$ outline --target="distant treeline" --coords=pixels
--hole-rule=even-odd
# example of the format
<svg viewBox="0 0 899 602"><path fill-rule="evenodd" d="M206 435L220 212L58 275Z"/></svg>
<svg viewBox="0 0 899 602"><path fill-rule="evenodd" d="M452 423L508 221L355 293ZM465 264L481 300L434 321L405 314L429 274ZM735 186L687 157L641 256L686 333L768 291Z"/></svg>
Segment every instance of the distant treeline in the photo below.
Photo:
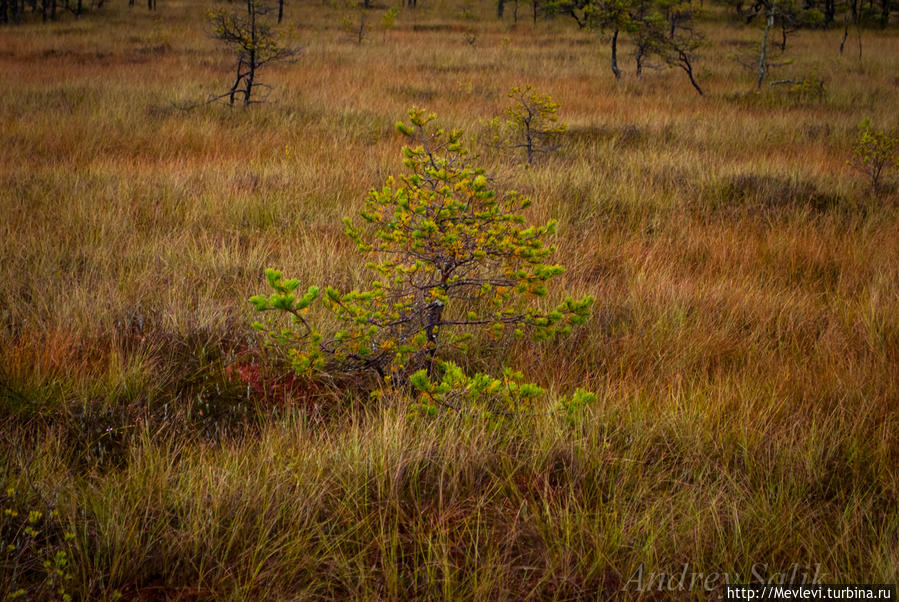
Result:
<svg viewBox="0 0 899 602"><path fill-rule="evenodd" d="M888 26L892 16L899 8L899 0L714 0L710 3L731 7L735 19L748 22L774 5L778 14L793 28L827 28L837 24L871 25L884 28ZM518 21L520 4L526 5L525 10L534 21L541 17L547 19L585 9L589 15L602 15L644 12L650 7L670 14L701 7L705 0L569 0L496 0L497 17L501 19L510 11ZM16 24L29 21L55 21L67 16L77 16L102 9L108 0L0 0L0 24ZM403 6L414 9L417 5L417 0L400 0ZM157 10L157 0L145 0L148 10ZM283 15L285 0L277 0L279 16ZM360 6L370 9L372 0L359 0ZM129 8L135 6L137 0L127 0ZM515 9L507 11L510 6ZM143 5L143 0L137 3Z"/></svg>
<svg viewBox="0 0 899 602"><path fill-rule="evenodd" d="M38 18L43 22L59 20L62 15L70 14L77 18L86 12L100 9L106 4L106 0L65 0L0 0L0 24L17 24L27 20L33 20ZM157 6L157 0L147 0L147 8L154 11ZM136 0L128 0L129 7L133 7Z"/></svg>

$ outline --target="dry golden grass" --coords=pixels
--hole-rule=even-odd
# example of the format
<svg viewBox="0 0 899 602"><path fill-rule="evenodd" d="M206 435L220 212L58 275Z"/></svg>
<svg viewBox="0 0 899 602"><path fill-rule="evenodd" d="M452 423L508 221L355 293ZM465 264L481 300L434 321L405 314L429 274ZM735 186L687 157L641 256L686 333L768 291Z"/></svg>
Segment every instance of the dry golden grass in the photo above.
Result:
<svg viewBox="0 0 899 602"><path fill-rule="evenodd" d="M825 81L825 99L799 99L780 86L749 95L755 76L730 57L758 42L759 30L731 25L715 12L701 26L711 39L697 70L708 96L699 98L679 72L656 69L614 85L605 44L566 21L496 22L491 5L476 6L477 20L460 19L461 4L435 4L401 12L396 29L354 45L342 31L343 8L289 5L285 27L303 51L294 63L271 66L261 78L275 86L268 103L244 112L213 104L186 113L174 107L227 87L232 56L209 37L202 6L171 2L154 14L117 5L78 21L0 29L0 263L0 479L36 508L59 508L74 575L66 587L78 598L210 599L401 598L636 598L622 587L642 563L648 571L747 573L758 562L771 574L816 564L829 582L878 582L899 580L899 222L895 184L879 199L846 163L862 117L889 128L899 115L899 37L896 30L863 32L864 56L837 54L841 32L803 32L792 39L779 78L813 75ZM367 190L400 170L400 139L392 127L411 105L427 106L446 124L474 133L504 108L508 89L528 82L557 100L570 131L560 152L530 170L483 148L482 160L502 183L533 195L532 220L560 219L557 260L568 268L557 288L598 298L591 321L565 341L500 349L488 341L465 361L470 368L493 370L510 364L555 396L583 385L599 395L584 424L574 429L554 417L524 418L500 432L460 419L408 423L401 398L373 407L352 391L300 391L283 384L275 366L245 363L271 357L258 351L248 297L264 290L263 269L274 266L306 283L360 286L367 277L339 220L357 211ZM235 375L234 366L257 371L267 391L259 392ZM698 590L676 594L684 600L719 595Z"/></svg>

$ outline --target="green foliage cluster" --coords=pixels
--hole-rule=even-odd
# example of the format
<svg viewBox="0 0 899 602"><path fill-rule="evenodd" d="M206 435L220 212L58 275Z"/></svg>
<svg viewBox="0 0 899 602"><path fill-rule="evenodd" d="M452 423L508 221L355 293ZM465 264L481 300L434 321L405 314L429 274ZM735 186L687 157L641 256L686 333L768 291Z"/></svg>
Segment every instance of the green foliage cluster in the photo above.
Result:
<svg viewBox="0 0 899 602"><path fill-rule="evenodd" d="M0 593L6 599L72 600L66 589L66 584L72 577L69 555L66 550L68 542L74 539L74 533L63 531L58 511L54 509L48 512L38 509L13 487L7 487L0 497Z"/></svg>
<svg viewBox="0 0 899 602"><path fill-rule="evenodd" d="M394 28L399 14L398 8L394 7L389 7L381 17L379 25L380 24L381 29L385 32Z"/></svg>
<svg viewBox="0 0 899 602"><path fill-rule="evenodd" d="M869 177L875 194L879 194L883 188L883 178L890 168L899 167L899 130L884 131L873 128L869 119L865 119L859 126L860 135L857 141L853 146L854 157L850 162L854 167Z"/></svg>
<svg viewBox="0 0 899 602"><path fill-rule="evenodd" d="M780 0L776 5L776 10L775 23L781 28L782 40L782 49L785 49L787 34L800 29L807 28L819 27L824 24L825 16L823 12L806 2L801 3L796 0Z"/></svg>
<svg viewBox="0 0 899 602"><path fill-rule="evenodd" d="M301 296L297 279L285 280L278 270L265 272L273 293L250 299L257 310L291 314L292 326L268 332L274 340L289 347L294 369L300 374L318 371L375 371L382 379L404 383L413 372L424 370L431 375L440 368L439 357L450 350L466 351L475 330L486 329L493 337L530 335L539 340L568 334L573 326L585 323L594 298L567 298L548 312L529 303L547 295L549 281L563 272L562 266L546 262L555 248L545 242L555 231L555 220L540 226L527 226L521 212L531 204L530 199L515 192L499 193L491 188L483 169L470 165L460 130L447 131L433 124L435 117L415 108L409 112L409 123L397 123L397 129L416 144L402 148L407 172L397 179L389 178L382 190L371 190L360 214L367 226L358 228L349 218L345 219L346 232L362 255L373 258L365 265L376 276L369 289L342 293L331 287L310 286ZM310 314L314 307L326 310L341 327L327 336L311 325Z"/></svg>
<svg viewBox="0 0 899 602"><path fill-rule="evenodd" d="M419 394L417 403L413 405L413 412L434 417L442 407L457 411L468 410L481 411L493 415L517 414L528 408L531 401L544 393L543 389L533 384L523 382L523 374L506 368L501 379L487 374L478 373L472 376L467 376L459 366L451 362L441 362L441 379L434 381L430 378L427 370L423 369L411 375L410 382Z"/></svg>
<svg viewBox="0 0 899 602"><path fill-rule="evenodd" d="M524 149L528 165L532 165L539 154L546 154L559 149L559 136L567 130L567 124L559 122L557 113L560 105L548 95L535 92L529 84L525 88L515 87L507 94L512 101L505 113L505 119L496 117L487 124L487 144L495 148L502 148L515 151Z"/></svg>
<svg viewBox="0 0 899 602"><path fill-rule="evenodd" d="M248 0L248 17L244 17L221 10L209 12L209 18L215 27L214 36L219 39L234 43L236 53L246 61L252 55L258 63L263 63L268 61L284 52L284 47L275 38L270 28L259 20L262 15L262 3L258 0Z"/></svg>
<svg viewBox="0 0 899 602"><path fill-rule="evenodd" d="M411 407L414 415L436 416L442 408L459 412L479 412L490 417L517 416L529 411L533 401L545 393L544 389L534 384L523 382L524 374L506 367L500 379L481 372L469 377L455 362L441 362L440 379L432 379L425 368L411 375L410 382L418 394L417 402ZM571 426L577 426L583 417L585 408L596 399L595 394L579 388L573 395L560 398L557 404L557 410Z"/></svg>
<svg viewBox="0 0 899 602"><path fill-rule="evenodd" d="M822 101L826 96L825 82L819 77L811 75L791 83L789 90L790 95L801 102Z"/></svg>

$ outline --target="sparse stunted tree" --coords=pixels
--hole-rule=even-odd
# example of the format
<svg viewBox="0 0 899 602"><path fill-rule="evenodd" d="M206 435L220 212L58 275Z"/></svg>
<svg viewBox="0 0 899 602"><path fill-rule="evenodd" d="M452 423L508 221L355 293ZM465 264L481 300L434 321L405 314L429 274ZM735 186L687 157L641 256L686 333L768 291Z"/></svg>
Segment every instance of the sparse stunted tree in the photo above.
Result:
<svg viewBox="0 0 899 602"><path fill-rule="evenodd" d="M273 338L290 346L295 371L374 371L383 381L400 382L417 370L435 373L442 353L449 350L465 351L473 331L485 328L497 338L507 333L520 337L529 331L539 339L568 334L572 326L585 323L593 298L567 299L553 309L534 307L530 303L547 295L547 282L564 271L561 266L545 263L554 249L545 242L555 229L555 222L527 227L521 214L531 200L515 192L499 193L490 188L482 170L469 164L461 133L432 127L433 116L416 109L409 112L410 124L398 123L397 130L413 139L413 146L402 149L407 172L396 181L391 177L383 188L371 191L360 215L369 226L360 228L345 219L346 230L360 252L373 260L365 264L376 276L369 289L342 293L327 287L321 300L340 326L338 332L326 336L315 329L309 313L321 290L314 285L298 298L299 281L283 279L280 272L269 270L266 277L274 293L251 299L258 311L274 310L292 315L293 329L268 331Z"/></svg>
<svg viewBox="0 0 899 602"><path fill-rule="evenodd" d="M693 87L702 95L702 91L696 80L693 68L697 50L703 45L704 37L694 29L694 19L697 9L689 1L681 2L674 0L555 0L551 5L555 11L572 17L580 29L592 29L610 32L611 69L617 81L622 77L618 61L618 42L621 34L631 35L635 47L636 75L641 76L647 57L654 56L660 57L667 66L681 68L687 75Z"/></svg>
<svg viewBox="0 0 899 602"><path fill-rule="evenodd" d="M667 28L667 35L657 38L651 47L668 66L681 69L687 76L691 84L699 95L703 95L703 91L695 78L693 66L696 60L698 50L706 43L703 35L694 28L694 10L691 6L682 4L675 9L669 11L665 21ZM653 35L658 35L658 29L652 28Z"/></svg>
<svg viewBox="0 0 899 602"><path fill-rule="evenodd" d="M237 62L235 80L229 91L214 97L210 100L226 98L232 107L239 96L244 107L261 100L254 98L257 88L269 88L257 79L258 71L264 66L272 62L285 59L293 55L294 51L280 44L275 38L270 27L265 22L265 17L272 10L260 0L246 0L246 16L240 16L222 11L211 13L210 18L215 27L214 36L235 48Z"/></svg>
<svg viewBox="0 0 899 602"><path fill-rule="evenodd" d="M823 14L814 9L800 7L795 0L756 0L751 11L747 16L746 21L750 22L760 15L764 17L765 21L762 40L759 51L757 70L756 90L759 91L770 70L769 51L771 30L778 26L781 32L780 50L785 52L788 35L804 27L809 27L821 24L825 21Z"/></svg>
<svg viewBox="0 0 899 602"><path fill-rule="evenodd" d="M779 44L781 52L786 51L788 36L802 29L817 27L823 25L825 18L823 13L813 8L809 8L807 3L800 4L795 0L778 0L778 8L775 15L775 25L781 30L781 39Z"/></svg>
<svg viewBox="0 0 899 602"><path fill-rule="evenodd" d="M379 24L379 26L382 31L382 38L386 43L387 33L395 27L399 11L396 7L389 7L381 17Z"/></svg>
<svg viewBox="0 0 899 602"><path fill-rule="evenodd" d="M869 119L865 119L859 126L860 137L853 146L853 159L849 162L855 168L869 177L871 181L872 189L875 194L880 194L883 189L883 177L891 169L899 166L899 128L891 131L879 130L873 128Z"/></svg>
<svg viewBox="0 0 899 602"><path fill-rule="evenodd" d="M751 21L756 16L760 14L764 14L765 22L763 37L760 47L757 75L757 81L756 90L760 91L765 77L767 76L769 68L768 55L768 50L770 31L774 26L777 13L777 0L757 0L754 5L754 12L748 17L747 21Z"/></svg>
<svg viewBox="0 0 899 602"><path fill-rule="evenodd" d="M366 12L361 9L356 11L356 20L348 16L343 18L343 29L349 38L357 44L361 45L369 33L373 28L372 24L366 22Z"/></svg>
<svg viewBox="0 0 899 602"><path fill-rule="evenodd" d="M632 26L629 10L631 0L553 0L551 4L552 10L569 16L574 19L580 29L595 30L603 32L610 32L610 44L611 54L610 67L617 81L621 79L621 71L618 64L618 44L619 36L622 31L628 31Z"/></svg>
<svg viewBox="0 0 899 602"><path fill-rule="evenodd" d="M633 38L635 49L634 53L635 63L635 73L638 78L642 75L645 62L651 56L659 53L659 42L666 38L667 23L662 13L658 9L657 3L652 0L635 0L632 14L637 25L634 29Z"/></svg>
<svg viewBox="0 0 899 602"><path fill-rule="evenodd" d="M488 123L488 135L487 144L494 147L508 149L515 151L524 150L528 165L533 165L539 155L552 152L559 149L559 136L567 130L567 125L559 122L557 113L559 105L548 95L535 92L531 86L513 88L508 95L512 102L506 110L505 119L495 118Z"/></svg>

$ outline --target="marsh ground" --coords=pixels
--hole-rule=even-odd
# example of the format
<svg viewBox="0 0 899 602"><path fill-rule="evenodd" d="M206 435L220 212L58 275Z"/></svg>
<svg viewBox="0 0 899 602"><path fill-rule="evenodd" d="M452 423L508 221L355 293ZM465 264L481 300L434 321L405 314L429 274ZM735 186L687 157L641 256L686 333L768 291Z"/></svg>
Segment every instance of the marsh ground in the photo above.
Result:
<svg viewBox="0 0 899 602"><path fill-rule="evenodd" d="M713 8L700 27L711 39L697 66L704 98L674 69L650 69L638 80L624 48L624 80L615 86L604 41L564 20L497 22L492 7L442 3L401 11L395 28L355 43L342 29L347 10L317 3L288 7L283 30L302 51L294 62L270 66L262 78L274 86L267 103L245 111L212 104L186 112L176 108L228 87L233 56L210 36L204 7L170 1L152 12L115 5L81 19L0 29L0 402L3 509L42 511L41 534L19 551L7 551L2 588L25 582L41 598L44 558L65 550L71 576L64 587L77 598L212 599L367 598L636 598L635 571L749 574L753 567L770 576L808 566L835 582L897 582L899 562L899 221L895 183L879 198L847 163L862 118L893 127L899 112L899 36L895 29L862 32L863 52L838 53L841 31L801 32L791 39L776 78L814 77L824 83L824 96L798 94L781 85L750 95L755 75L738 60L758 45L760 30L730 22ZM583 423L573 428L547 411L497 430L471 420L407 421L402 398L376 405L354 392L304 388L284 379L255 339L248 297L264 291L263 268L276 267L308 284L363 285L367 278L340 220L358 210L366 191L400 170L401 139L392 126L414 104L434 110L443 123L475 133L506 105L506 91L523 83L553 96L569 129L560 151L528 170L517 159L482 149L482 161L503 184L533 195L532 220L560 219L556 260L568 268L557 289L596 296L593 318L568 340L499 348L487 341L466 359L469 369L494 370L509 364L548 390L546 410L560 394L585 386L599 395ZM718 596L696 588L678 598ZM5 535L23 524L7 517Z"/></svg>

